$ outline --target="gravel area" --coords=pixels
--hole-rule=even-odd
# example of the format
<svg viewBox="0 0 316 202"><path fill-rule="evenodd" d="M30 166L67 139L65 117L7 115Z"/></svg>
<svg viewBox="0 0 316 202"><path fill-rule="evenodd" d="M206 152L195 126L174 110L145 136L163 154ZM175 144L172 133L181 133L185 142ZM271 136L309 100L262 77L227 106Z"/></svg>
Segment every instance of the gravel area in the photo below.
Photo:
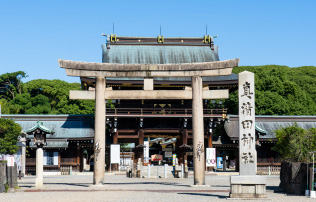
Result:
<svg viewBox="0 0 316 202"><path fill-rule="evenodd" d="M44 189L38 189L34 187L35 177L29 176L22 178L19 182L20 189L17 189L15 193L4 193L0 194L0 201L10 202L11 201L33 201L68 201L132 201L195 201L220 201L227 200L229 193L229 176L217 175L206 175L206 182L207 186L192 187L193 183L193 177L191 174L188 179L178 178L170 178L166 179L160 178L153 179L141 178L128 178L124 175L105 175L106 184L101 187L97 187L91 186L93 181L93 176L89 174L87 175L55 176L44 176ZM316 201L316 199L311 199L304 196L297 196L287 195L281 192L278 192L279 176L267 176L267 191L268 199L262 200L246 200L249 201Z"/></svg>

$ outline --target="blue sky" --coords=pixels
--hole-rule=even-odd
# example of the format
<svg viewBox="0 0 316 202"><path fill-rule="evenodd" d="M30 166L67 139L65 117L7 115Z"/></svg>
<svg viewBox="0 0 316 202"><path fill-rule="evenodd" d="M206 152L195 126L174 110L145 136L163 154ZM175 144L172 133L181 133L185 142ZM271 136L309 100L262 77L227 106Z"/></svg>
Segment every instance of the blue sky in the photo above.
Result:
<svg viewBox="0 0 316 202"><path fill-rule="evenodd" d="M105 42L105 37L102 37L102 33L111 34L113 21L115 25L115 33L119 36L143 36L156 37L159 33L160 24L162 28L162 34L166 37L202 37L205 33L205 25L208 24L208 34L220 36L214 40L219 47L220 60L240 58L240 65L264 65L269 64L286 65L292 67L316 65L316 0L243 0L175 1L169 0L149 1L127 1L123 0L115 1L82 1L78 0L74 1L59 0L49 1L29 1L0 0L0 74L21 70L26 72L29 76L25 81L36 79L60 79L70 82L79 82L79 78L66 76L64 70L59 68L57 59L63 59L92 62L101 62L101 44Z"/></svg>

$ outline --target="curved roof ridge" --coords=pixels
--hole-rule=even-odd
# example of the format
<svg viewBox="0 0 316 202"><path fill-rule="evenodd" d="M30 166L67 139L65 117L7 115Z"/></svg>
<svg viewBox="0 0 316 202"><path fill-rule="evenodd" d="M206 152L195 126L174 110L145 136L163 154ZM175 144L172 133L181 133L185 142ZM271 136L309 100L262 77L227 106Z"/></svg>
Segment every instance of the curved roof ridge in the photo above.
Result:
<svg viewBox="0 0 316 202"><path fill-rule="evenodd" d="M38 129L47 133L53 134L54 132L54 131L44 126L43 122L39 121L37 121L36 125L29 129L24 132L29 133L31 133Z"/></svg>

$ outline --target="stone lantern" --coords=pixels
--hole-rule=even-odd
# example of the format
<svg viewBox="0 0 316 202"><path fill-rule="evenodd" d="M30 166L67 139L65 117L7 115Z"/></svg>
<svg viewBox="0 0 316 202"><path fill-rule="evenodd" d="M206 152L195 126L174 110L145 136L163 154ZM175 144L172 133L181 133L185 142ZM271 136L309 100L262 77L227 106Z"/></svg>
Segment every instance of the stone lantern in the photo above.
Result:
<svg viewBox="0 0 316 202"><path fill-rule="evenodd" d="M37 129L37 130L33 132L34 138L34 143L38 148L42 148L43 146L47 144L46 139L46 134L45 132L40 130L41 129Z"/></svg>
<svg viewBox="0 0 316 202"><path fill-rule="evenodd" d="M35 187L42 187L43 185L43 146L47 144L46 139L46 135L49 134L54 134L54 132L43 125L43 122L37 121L36 125L31 128L25 132L29 135L33 135L35 140L30 143L37 146L36 155L36 176Z"/></svg>

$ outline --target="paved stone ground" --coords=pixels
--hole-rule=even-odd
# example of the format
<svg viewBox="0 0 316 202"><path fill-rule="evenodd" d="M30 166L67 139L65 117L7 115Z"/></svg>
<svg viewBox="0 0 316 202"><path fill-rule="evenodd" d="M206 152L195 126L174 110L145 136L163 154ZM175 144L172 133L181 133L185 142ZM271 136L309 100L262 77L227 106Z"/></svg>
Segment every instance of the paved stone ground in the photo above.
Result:
<svg viewBox="0 0 316 202"><path fill-rule="evenodd" d="M20 188L14 193L6 193L0 194L0 201L10 202L11 201L59 201L85 201L89 202L100 201L182 201L220 201L227 200L229 193L229 176L217 175L206 175L206 187L191 187L193 184L193 177L191 174L188 179L170 178L166 179L160 178L153 179L141 178L128 178L124 175L105 175L106 182L104 187L95 187L91 186L93 181L91 173L87 175L55 176L44 176L44 189L38 189L34 188L35 182L35 177L25 177L18 181ZM315 199L311 199L304 196L291 196L278 192L279 176L267 176L267 189L268 199L262 200L253 200L256 201L316 201Z"/></svg>

